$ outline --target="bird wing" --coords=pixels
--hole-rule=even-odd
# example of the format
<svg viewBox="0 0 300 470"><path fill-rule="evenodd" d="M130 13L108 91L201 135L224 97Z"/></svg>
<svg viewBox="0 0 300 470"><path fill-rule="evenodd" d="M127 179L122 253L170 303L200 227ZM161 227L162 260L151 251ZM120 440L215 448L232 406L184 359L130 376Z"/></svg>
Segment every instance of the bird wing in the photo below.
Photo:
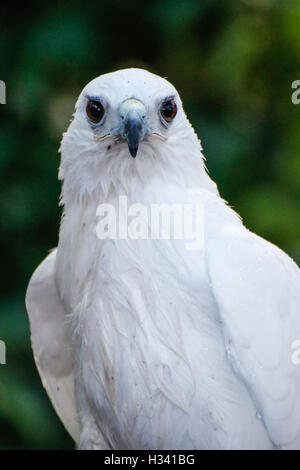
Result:
<svg viewBox="0 0 300 470"><path fill-rule="evenodd" d="M293 260L278 248L242 227L228 230L220 236L209 249L207 264L212 288L218 307L223 329L227 356L234 370L247 386L257 409L257 416L263 420L268 433L274 444L280 448L300 449L300 366L293 362L293 344L300 339L300 270Z"/></svg>
<svg viewBox="0 0 300 470"><path fill-rule="evenodd" d="M69 335L69 329L66 320L66 315L56 287L54 274L55 268L56 250L54 250L36 269L30 281L26 295L26 305L30 322L32 345L36 364L43 384L58 415L75 442L79 441L79 427L75 402L72 347Z"/></svg>

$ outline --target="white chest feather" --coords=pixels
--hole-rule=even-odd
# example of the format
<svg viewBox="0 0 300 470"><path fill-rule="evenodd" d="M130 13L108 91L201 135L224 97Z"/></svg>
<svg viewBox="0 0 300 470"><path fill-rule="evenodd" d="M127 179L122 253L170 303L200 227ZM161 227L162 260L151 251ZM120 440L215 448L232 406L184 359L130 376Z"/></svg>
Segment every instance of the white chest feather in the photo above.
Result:
<svg viewBox="0 0 300 470"><path fill-rule="evenodd" d="M241 429L245 427L244 408L249 427L260 426L246 390L234 375L227 361L218 313L211 291L205 263L206 245L200 250L187 251L185 240L135 240L131 239L99 240L96 234L96 202L79 211L76 207L67 211L61 230L58 272L60 276L59 285L63 286L61 293L69 311L72 315L74 328L80 339L78 351L81 380L79 387L83 387L91 405L99 414L99 425L111 445L120 448L206 448L236 445L237 434L231 435L231 416L236 413L241 423ZM116 199L105 201L116 205Z"/></svg>

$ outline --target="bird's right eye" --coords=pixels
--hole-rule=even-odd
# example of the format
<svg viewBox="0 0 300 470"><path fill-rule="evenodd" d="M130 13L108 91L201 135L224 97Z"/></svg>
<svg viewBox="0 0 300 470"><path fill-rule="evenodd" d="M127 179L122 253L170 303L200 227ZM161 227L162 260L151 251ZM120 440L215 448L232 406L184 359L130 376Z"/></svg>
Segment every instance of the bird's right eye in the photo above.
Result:
<svg viewBox="0 0 300 470"><path fill-rule="evenodd" d="M98 101L93 100L89 100L86 108L86 112L88 117L91 121L95 123L99 123L101 120L104 114L104 108L102 104Z"/></svg>

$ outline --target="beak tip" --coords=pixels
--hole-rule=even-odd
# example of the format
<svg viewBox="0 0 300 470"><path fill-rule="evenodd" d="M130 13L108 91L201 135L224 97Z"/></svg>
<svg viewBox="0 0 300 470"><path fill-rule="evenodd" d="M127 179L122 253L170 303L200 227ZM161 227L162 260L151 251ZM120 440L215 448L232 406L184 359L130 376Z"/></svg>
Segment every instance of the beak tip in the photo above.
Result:
<svg viewBox="0 0 300 470"><path fill-rule="evenodd" d="M138 146L130 146L129 149L129 151L132 157L135 158L137 154L138 148Z"/></svg>

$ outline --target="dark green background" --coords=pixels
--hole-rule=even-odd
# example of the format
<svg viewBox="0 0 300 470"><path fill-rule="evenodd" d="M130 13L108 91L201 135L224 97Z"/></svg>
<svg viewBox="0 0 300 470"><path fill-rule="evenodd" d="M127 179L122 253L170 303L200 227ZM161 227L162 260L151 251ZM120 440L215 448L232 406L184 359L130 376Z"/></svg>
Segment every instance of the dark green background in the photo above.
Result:
<svg viewBox="0 0 300 470"><path fill-rule="evenodd" d="M300 139L300 107L291 103L291 83L300 77L300 2L284 0L205 0L101 1L67 2L1 3L0 52L0 78L7 83L7 105L0 105L0 135L1 273L0 338L7 344L7 365L0 365L0 449L72 448L73 444L56 417L43 390L32 359L27 318L24 306L24 294L30 275L49 249L56 245L60 214L58 203L60 188L57 178L59 156L57 152L62 133L67 127L77 95L85 84L97 75L123 67L141 66L168 78L180 92L188 115L202 141L210 173L219 186L222 195L243 216L246 226L280 246L298 261L300 261L299 223Z"/></svg>

